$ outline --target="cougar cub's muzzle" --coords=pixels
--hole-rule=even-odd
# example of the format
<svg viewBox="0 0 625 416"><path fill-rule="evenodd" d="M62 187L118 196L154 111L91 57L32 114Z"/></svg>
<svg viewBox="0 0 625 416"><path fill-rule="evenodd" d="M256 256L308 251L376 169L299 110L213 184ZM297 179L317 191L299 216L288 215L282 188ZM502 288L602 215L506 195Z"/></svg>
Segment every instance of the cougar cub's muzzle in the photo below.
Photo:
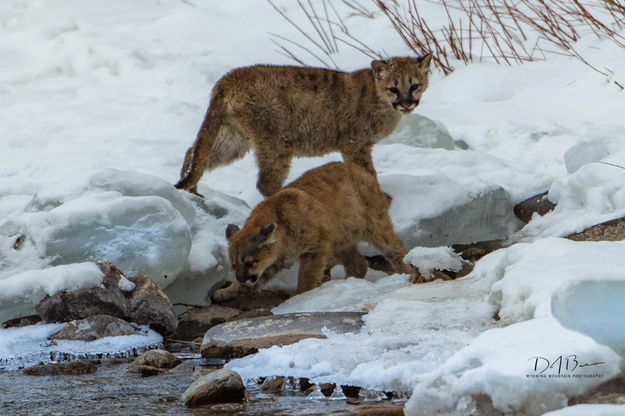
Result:
<svg viewBox="0 0 625 416"><path fill-rule="evenodd" d="M420 100L404 100L400 101L397 101L393 103L393 107L397 110L403 113L409 113L415 109L418 105Z"/></svg>
<svg viewBox="0 0 625 416"><path fill-rule="evenodd" d="M240 282L249 286L256 284L260 276L256 275L246 274L241 274L237 273L236 275L236 279Z"/></svg>

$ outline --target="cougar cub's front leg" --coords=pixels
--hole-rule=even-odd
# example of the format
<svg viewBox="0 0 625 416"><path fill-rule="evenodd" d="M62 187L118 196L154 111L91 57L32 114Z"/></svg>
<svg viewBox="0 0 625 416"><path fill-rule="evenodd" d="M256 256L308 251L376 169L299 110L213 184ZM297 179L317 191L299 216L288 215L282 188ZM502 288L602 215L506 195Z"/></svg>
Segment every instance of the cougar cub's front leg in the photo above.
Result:
<svg viewBox="0 0 625 416"><path fill-rule="evenodd" d="M298 286L297 293L302 293L319 286L323 283L326 268L328 263L329 251L326 252L306 253L300 256L300 266L298 276Z"/></svg>
<svg viewBox="0 0 625 416"><path fill-rule="evenodd" d="M236 280L231 282L222 288L215 291L212 297L213 303L223 303L238 297L247 295L251 292L251 288L247 286L241 284Z"/></svg>

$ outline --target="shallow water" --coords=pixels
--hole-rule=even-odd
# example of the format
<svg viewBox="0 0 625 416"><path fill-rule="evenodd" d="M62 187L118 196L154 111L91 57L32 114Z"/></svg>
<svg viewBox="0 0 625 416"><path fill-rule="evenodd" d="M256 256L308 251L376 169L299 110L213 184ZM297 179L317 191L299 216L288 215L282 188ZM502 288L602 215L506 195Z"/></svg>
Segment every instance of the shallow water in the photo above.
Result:
<svg viewBox="0 0 625 416"><path fill-rule="evenodd" d="M286 395L270 395L261 393L258 384L250 383L248 387L248 400L244 403L215 405L192 409L186 409L178 400L183 390L202 374L213 370L199 367L199 361L189 360L170 372L153 377L142 378L137 374L128 372L128 364L100 364L96 373L77 376L26 376L19 372L8 372L0 373L0 415L172 415L350 415L358 406L345 401L313 400L308 399L301 393L293 393Z"/></svg>

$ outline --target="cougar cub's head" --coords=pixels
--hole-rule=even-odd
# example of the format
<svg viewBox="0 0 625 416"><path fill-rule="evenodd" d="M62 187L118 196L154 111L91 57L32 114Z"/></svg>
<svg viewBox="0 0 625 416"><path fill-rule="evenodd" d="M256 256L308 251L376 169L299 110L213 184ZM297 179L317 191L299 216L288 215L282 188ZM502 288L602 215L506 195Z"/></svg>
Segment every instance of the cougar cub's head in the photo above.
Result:
<svg viewBox="0 0 625 416"><path fill-rule="evenodd" d="M404 114L410 113L419 103L421 96L428 86L428 76L430 63L433 55L431 53L419 58L403 58L397 57L386 60L376 60L372 61L371 65L374 75L378 94L383 100L387 100L396 110Z"/></svg>
<svg viewBox="0 0 625 416"><path fill-rule="evenodd" d="M275 263L278 258L278 250L276 246L276 223L271 223L260 226L251 224L246 225L242 231L235 224L229 224L226 230L226 237L229 243L229 255L232 266L235 271L237 280L250 286L256 284L267 270Z"/></svg>

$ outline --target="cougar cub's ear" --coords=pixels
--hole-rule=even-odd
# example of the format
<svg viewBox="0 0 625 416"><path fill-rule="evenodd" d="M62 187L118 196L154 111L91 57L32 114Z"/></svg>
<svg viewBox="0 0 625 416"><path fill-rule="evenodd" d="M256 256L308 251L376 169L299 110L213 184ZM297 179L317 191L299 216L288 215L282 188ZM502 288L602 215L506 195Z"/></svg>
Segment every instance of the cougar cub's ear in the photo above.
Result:
<svg viewBox="0 0 625 416"><path fill-rule="evenodd" d="M275 223L271 223L262 227L259 233L259 235L264 242L271 243L275 241L276 240L272 238L276 228L276 224Z"/></svg>
<svg viewBox="0 0 625 416"><path fill-rule="evenodd" d="M429 53L421 57L417 58L418 65L420 69L425 71L429 69L433 55L432 52Z"/></svg>
<svg viewBox="0 0 625 416"><path fill-rule="evenodd" d="M234 224L228 224L225 234L228 241L229 240L241 229L236 225Z"/></svg>
<svg viewBox="0 0 625 416"><path fill-rule="evenodd" d="M380 80L384 78L387 74L389 69L389 62L382 60L373 60L371 63L371 67L373 71L376 78Z"/></svg>

